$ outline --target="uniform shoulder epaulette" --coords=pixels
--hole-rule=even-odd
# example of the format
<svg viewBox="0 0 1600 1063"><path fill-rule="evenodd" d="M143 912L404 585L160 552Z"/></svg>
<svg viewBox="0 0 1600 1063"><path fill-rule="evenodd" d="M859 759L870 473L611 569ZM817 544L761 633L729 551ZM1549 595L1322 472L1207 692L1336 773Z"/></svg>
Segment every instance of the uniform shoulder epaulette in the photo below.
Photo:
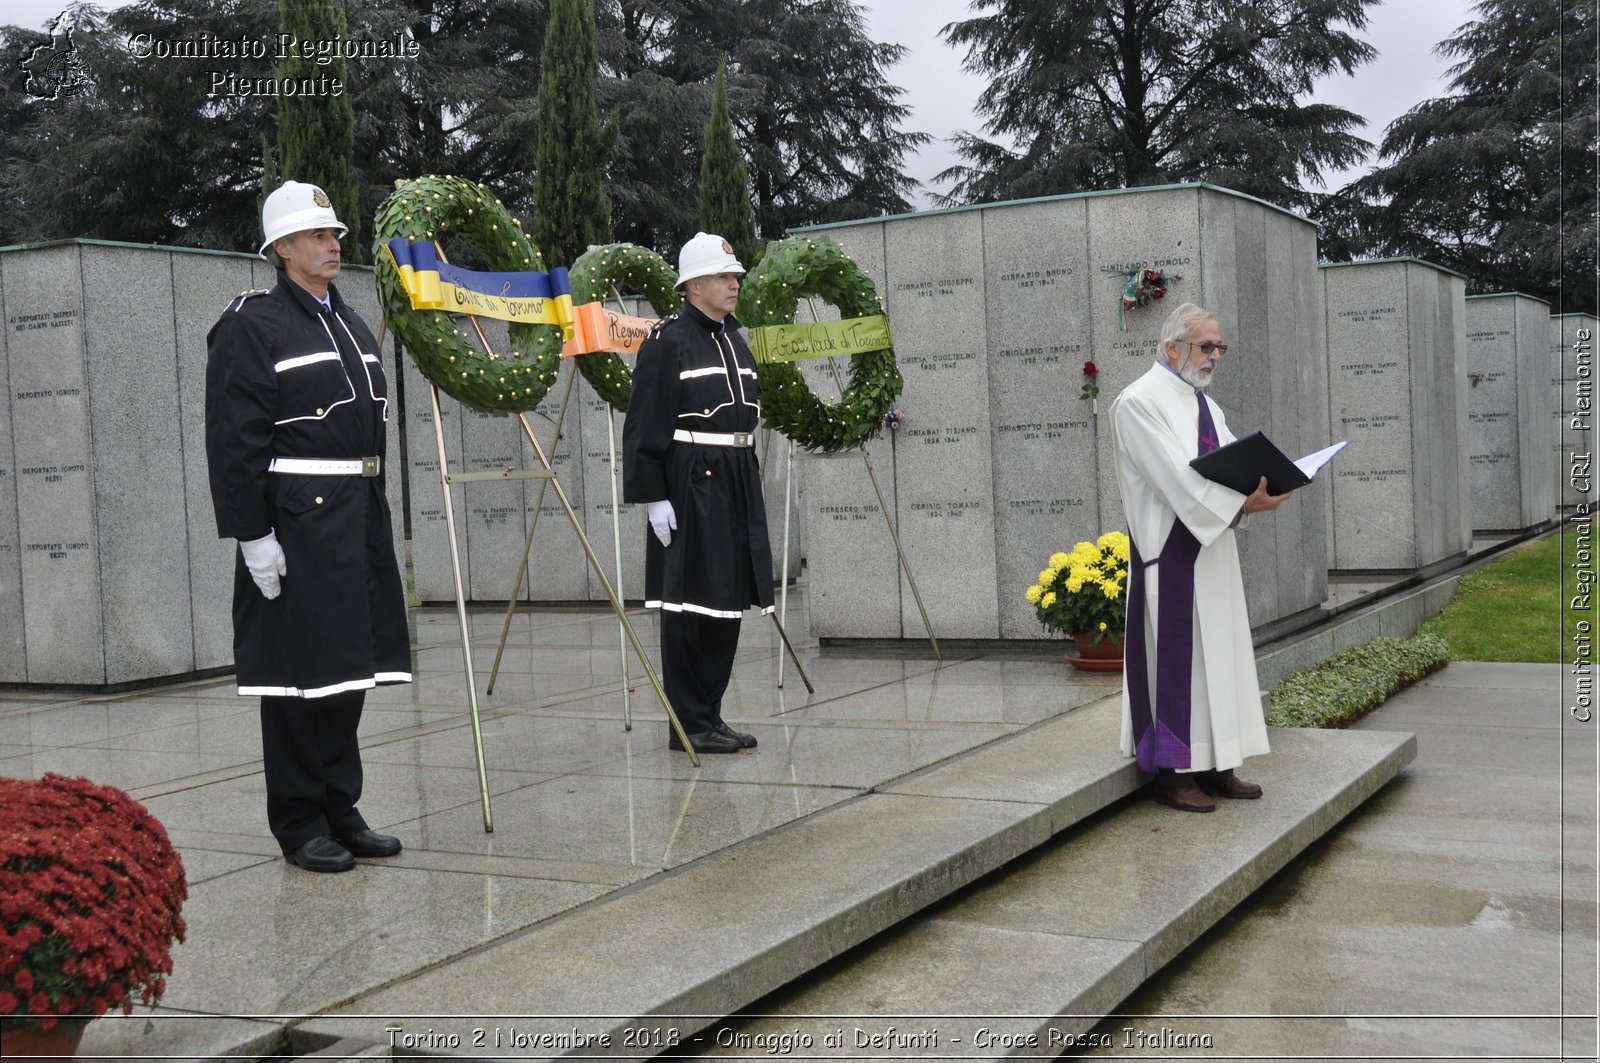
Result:
<svg viewBox="0 0 1600 1063"><path fill-rule="evenodd" d="M669 324L678 320L678 315L674 314L658 320L652 328L649 334L649 338L657 338L664 327Z"/></svg>
<svg viewBox="0 0 1600 1063"><path fill-rule="evenodd" d="M239 310L243 305L245 301L254 297L263 296L271 293L269 289L248 289L241 292L229 305L228 310L233 311Z"/></svg>

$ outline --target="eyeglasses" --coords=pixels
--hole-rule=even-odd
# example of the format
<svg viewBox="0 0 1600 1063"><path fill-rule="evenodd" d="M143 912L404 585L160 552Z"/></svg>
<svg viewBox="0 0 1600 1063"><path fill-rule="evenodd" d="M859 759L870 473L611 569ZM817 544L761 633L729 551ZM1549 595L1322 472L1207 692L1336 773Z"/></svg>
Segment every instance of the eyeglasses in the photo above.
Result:
<svg viewBox="0 0 1600 1063"><path fill-rule="evenodd" d="M1215 353L1219 355L1225 355L1228 349L1228 345L1207 341L1197 344L1190 341L1183 341L1190 346L1198 347L1204 355L1208 357Z"/></svg>

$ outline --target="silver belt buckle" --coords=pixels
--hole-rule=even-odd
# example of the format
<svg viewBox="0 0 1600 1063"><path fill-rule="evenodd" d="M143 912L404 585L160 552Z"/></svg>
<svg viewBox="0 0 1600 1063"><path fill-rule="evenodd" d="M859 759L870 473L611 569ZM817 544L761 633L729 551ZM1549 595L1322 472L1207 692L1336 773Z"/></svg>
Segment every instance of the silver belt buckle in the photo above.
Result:
<svg viewBox="0 0 1600 1063"><path fill-rule="evenodd" d="M747 433L732 433L733 445L737 447L748 447L752 445L752 436Z"/></svg>
<svg viewBox="0 0 1600 1063"><path fill-rule="evenodd" d="M375 456L361 458L361 476L364 478L373 478L379 476L380 462L379 457Z"/></svg>

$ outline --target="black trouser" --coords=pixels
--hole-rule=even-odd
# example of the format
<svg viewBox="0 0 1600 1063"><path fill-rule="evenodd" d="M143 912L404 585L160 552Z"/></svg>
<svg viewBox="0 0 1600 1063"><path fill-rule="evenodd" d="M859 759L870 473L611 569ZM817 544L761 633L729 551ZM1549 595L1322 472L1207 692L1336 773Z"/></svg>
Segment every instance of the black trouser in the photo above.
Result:
<svg viewBox="0 0 1600 1063"><path fill-rule="evenodd" d="M363 774L357 735L366 691L358 690L317 698L262 696L261 719L269 827L286 855L316 836L329 833L337 838L353 836L368 826L356 808L362 792Z"/></svg>
<svg viewBox="0 0 1600 1063"><path fill-rule="evenodd" d="M680 612L663 609L660 616L663 688L686 734L695 735L714 730L721 717L721 701L729 682L739 637L741 618L718 618L687 611Z"/></svg>

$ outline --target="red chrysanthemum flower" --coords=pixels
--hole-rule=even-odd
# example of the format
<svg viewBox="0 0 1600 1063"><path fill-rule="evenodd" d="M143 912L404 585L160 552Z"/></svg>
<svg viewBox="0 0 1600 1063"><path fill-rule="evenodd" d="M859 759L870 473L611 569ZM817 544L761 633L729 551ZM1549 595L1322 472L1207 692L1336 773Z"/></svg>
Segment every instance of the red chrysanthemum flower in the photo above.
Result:
<svg viewBox="0 0 1600 1063"><path fill-rule="evenodd" d="M130 1012L135 994L153 1003L164 989L163 973L171 971L171 943L184 940L186 928L179 912L188 893L183 866L160 823L126 793L84 779L48 774L38 781L0 777L0 1014L28 1016L41 1031L56 1026L59 1016L87 1019L105 1013L109 1003L125 1002Z"/></svg>

